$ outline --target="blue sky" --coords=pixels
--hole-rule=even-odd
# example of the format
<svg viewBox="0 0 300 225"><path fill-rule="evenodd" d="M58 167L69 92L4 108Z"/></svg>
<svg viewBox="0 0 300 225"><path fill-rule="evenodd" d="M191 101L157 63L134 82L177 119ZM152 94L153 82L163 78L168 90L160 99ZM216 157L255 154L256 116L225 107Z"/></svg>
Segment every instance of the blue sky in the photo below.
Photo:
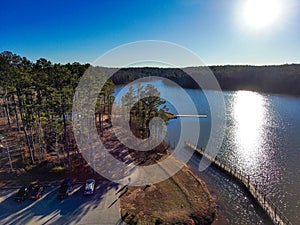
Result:
<svg viewBox="0 0 300 225"><path fill-rule="evenodd" d="M160 40L173 42L194 51L207 65L234 64L253 64L257 65L266 64L300 63L300 4L298 0L281 0L284 6L284 15L268 28L258 30L248 27L243 20L241 13L244 0L133 0L129 1L121 0L92 1L72 0L35 1L37 0L21 1L1 1L0 40L0 51L8 50L26 57L34 61L43 57L55 62L92 62L107 51L119 45L134 41L147 40Z"/></svg>

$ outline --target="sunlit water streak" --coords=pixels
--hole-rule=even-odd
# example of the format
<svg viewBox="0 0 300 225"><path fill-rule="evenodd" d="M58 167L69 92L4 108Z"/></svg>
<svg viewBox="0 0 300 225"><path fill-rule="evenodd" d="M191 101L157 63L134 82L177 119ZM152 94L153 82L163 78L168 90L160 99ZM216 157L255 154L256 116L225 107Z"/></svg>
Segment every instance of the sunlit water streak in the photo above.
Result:
<svg viewBox="0 0 300 225"><path fill-rule="evenodd" d="M300 192L299 194L300 180L300 141L299 137L300 131L300 98L294 97L275 95L258 93L249 91L232 91L224 93L226 105L226 119L227 123L225 139L218 155L230 165L237 168L250 176L252 182L256 184L259 190L266 193L269 198L271 198L294 224L299 224ZM263 212L260 211L246 193L235 183L229 178L213 168L210 168L203 173L197 172L199 160L199 156L194 156L190 161L190 165L200 177L206 181L213 193L218 198L218 203L223 211L228 224L270 224L270 222ZM194 101L200 114L208 114L208 119L200 119L200 135L198 145L205 147L208 138L210 134L210 111L204 94L199 90L195 90L185 89ZM193 121L198 118L181 118L179 119L170 121L168 128L168 137L165 139L173 144L178 138L180 134L180 120L184 120L191 128L190 132L193 132ZM178 96L176 88L170 86L166 86L161 82L157 81L152 84L163 86L166 94L183 108L186 114L189 114L189 109L185 107L185 101ZM170 112L177 113L171 105L169 105ZM214 91L210 91L209 94L214 95Z"/></svg>
<svg viewBox="0 0 300 225"><path fill-rule="evenodd" d="M266 115L265 108L264 104L265 104L264 100L259 94L251 92L250 93L242 91L244 92L238 92L234 98L233 115L236 124L235 131L236 140L235 141L239 146L237 153L237 157L243 161L248 168L250 168L256 165L261 155L259 149L260 148L264 138L263 126L263 122Z"/></svg>
<svg viewBox="0 0 300 225"><path fill-rule="evenodd" d="M268 178L268 171L271 170L277 174L278 172L277 167L275 162L271 160L274 153L268 136L270 132L270 128L277 126L276 122L272 120L274 116L272 111L270 109L269 100L267 97L255 92L245 91L237 91L231 97L230 112L229 120L232 120L231 126L229 126L229 132L233 132L227 137L228 149L223 150L227 155L226 157L231 160L231 164L247 174L258 183L265 183ZM268 169L265 171L266 166Z"/></svg>

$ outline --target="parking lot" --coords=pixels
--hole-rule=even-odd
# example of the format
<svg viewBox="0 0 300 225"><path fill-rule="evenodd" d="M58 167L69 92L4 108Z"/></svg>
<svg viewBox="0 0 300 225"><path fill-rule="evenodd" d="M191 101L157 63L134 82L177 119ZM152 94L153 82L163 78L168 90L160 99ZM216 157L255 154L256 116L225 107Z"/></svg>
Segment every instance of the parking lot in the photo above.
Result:
<svg viewBox="0 0 300 225"><path fill-rule="evenodd" d="M57 225L62 224L122 224L120 217L120 209L118 197L118 189L122 188L114 184L108 182L100 184L96 184L96 190L93 196L83 196L83 185L77 183L70 196L62 200L57 198L58 186L53 186L47 187L42 198L35 201L28 199L22 202L14 202L14 196L18 190L16 189L10 189L0 190L0 224L53 224Z"/></svg>

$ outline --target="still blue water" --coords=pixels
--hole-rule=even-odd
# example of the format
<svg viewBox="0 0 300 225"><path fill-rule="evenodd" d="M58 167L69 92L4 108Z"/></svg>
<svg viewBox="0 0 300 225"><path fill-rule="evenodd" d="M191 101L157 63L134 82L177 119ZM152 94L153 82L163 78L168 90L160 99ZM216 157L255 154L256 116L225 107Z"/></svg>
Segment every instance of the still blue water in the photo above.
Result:
<svg viewBox="0 0 300 225"><path fill-rule="evenodd" d="M223 93L226 108L224 116L226 123L224 140L218 154L225 162L249 175L253 183L273 201L293 224L300 224L299 208L300 204L300 135L300 98L280 95L266 94L248 91L227 91ZM271 224L266 215L257 207L255 203L242 188L228 177L211 166L203 172L198 172L199 156L194 155L189 162L190 166L197 175L205 181L215 197L222 212L221 218L225 224ZM167 126L167 135L166 140L176 144L179 136L181 135L180 122L188 123L190 128L189 132L193 132L193 128L196 120L200 120L200 132L198 146L206 147L211 128L211 111L205 94L200 90L185 89L193 101L199 113L208 115L207 119L191 118L183 118L171 120ZM169 111L176 114L179 108L187 114L191 114L185 99L181 99L178 88L166 85L160 80L152 83L168 101ZM215 95L216 91L207 91L207 95ZM122 87L116 87L117 94Z"/></svg>

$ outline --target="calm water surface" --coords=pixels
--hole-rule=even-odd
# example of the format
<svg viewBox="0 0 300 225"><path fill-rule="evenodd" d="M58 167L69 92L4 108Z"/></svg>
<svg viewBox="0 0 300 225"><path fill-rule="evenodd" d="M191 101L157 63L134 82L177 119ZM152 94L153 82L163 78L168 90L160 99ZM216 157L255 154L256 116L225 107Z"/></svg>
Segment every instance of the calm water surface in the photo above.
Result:
<svg viewBox="0 0 300 225"><path fill-rule="evenodd" d="M229 91L224 93L224 98L226 105L226 134L221 148L218 155L227 163L249 175L253 183L257 184L258 189L267 194L269 198L275 202L293 224L300 224L300 191L300 98L294 97L259 93L248 91ZM197 171L200 158L194 154L189 163L191 167L198 176L205 180L213 194L217 198L218 204L223 213L222 218L229 224L271 224L265 214L259 209L251 198L240 186L228 177L212 167L202 172ZM204 113L208 115L208 119L200 119L200 133L198 145L205 148L210 132L210 110L205 96L201 90L185 89L194 102L200 114ZM152 83L174 104L184 110L186 114L190 113L183 99L178 96L178 90L174 87L165 85L160 81ZM194 122L199 118L183 118L170 121L168 125L168 133L166 140L176 144L180 133L180 120L189 124L192 133ZM169 111L176 113L175 108L168 102ZM208 95L216 95L215 91L209 91ZM188 151L182 147L182 152ZM122 88L118 87L116 93ZM184 134L187 139L189 134Z"/></svg>

